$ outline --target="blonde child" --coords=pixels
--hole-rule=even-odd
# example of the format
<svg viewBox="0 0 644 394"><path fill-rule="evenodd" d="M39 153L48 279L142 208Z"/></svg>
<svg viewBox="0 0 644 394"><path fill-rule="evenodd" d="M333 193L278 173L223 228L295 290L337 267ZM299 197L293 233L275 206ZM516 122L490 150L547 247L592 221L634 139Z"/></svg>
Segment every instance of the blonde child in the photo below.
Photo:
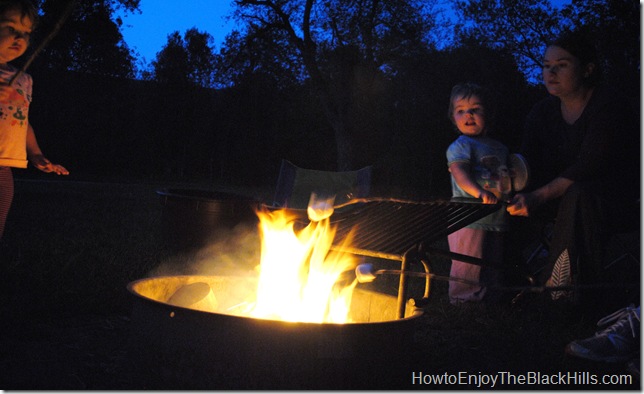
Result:
<svg viewBox="0 0 644 394"><path fill-rule="evenodd" d="M494 204L506 200L511 188L507 167L508 149L501 143L488 137L492 113L492 109L488 102L488 95L484 89L476 84L467 83L454 86L450 97L449 116L460 135L448 148L446 153L451 179L453 198L479 200L486 204ZM508 223L508 215L504 208L447 236L451 252L484 259L484 266L475 265L452 259L450 276L477 283L496 284L499 280L498 270L492 267L500 267L503 251L503 232L507 231ZM484 285L474 285L450 280L449 287L449 297L451 303L468 302L477 302L484 299L491 300L499 296Z"/></svg>
<svg viewBox="0 0 644 394"><path fill-rule="evenodd" d="M28 120L28 112L32 97L32 77L25 73L20 74L10 86L9 82L19 70L8 63L24 54L29 44L29 39L38 17L37 11L29 0L0 0L0 240L3 234L6 220L13 198L14 190L13 174L11 168L26 168L28 160L38 169L48 173L52 172L61 175L67 175L68 171L62 166L50 162L43 154L39 146L33 129Z"/></svg>

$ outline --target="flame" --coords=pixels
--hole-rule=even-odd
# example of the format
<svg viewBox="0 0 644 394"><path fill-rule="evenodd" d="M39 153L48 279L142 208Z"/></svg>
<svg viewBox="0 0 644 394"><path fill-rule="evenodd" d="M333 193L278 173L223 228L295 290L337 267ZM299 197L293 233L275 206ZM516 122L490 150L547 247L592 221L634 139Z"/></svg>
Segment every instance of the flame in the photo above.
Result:
<svg viewBox="0 0 644 394"><path fill-rule="evenodd" d="M299 231L295 230L296 216L285 210L269 211L263 210L258 212L261 240L261 251L260 270L255 305L250 313L251 317L297 322L332 323L348 323L348 313L355 281L349 285L341 285L341 274L354 268L356 264L352 255L345 253L337 253L331 250L336 228L332 227L328 218L312 223ZM351 242L349 236L345 243Z"/></svg>

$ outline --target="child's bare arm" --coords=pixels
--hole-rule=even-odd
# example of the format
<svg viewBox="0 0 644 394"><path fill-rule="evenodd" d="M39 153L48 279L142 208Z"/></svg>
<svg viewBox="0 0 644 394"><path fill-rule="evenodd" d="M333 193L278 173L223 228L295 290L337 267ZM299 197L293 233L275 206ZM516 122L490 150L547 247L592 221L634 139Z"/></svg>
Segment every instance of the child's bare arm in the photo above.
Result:
<svg viewBox="0 0 644 394"><path fill-rule="evenodd" d="M498 202L497 198L493 193L482 188L470 175L470 166L468 163L460 162L450 163L449 170L457 183L464 191L476 198L480 198L484 204L494 204Z"/></svg>
<svg viewBox="0 0 644 394"><path fill-rule="evenodd" d="M41 171L48 173L53 172L59 175L68 175L69 173L66 168L58 164L51 163L43 154L39 146L32 126L29 123L27 133L27 140L26 145L28 157L32 164Z"/></svg>

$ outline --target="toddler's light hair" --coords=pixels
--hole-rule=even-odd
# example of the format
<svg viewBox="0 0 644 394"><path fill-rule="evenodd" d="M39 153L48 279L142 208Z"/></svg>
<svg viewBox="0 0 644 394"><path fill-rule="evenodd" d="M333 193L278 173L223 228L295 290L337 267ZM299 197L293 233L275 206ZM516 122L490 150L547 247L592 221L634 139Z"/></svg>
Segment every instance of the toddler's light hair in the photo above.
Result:
<svg viewBox="0 0 644 394"><path fill-rule="evenodd" d="M32 23L32 29L35 29L39 19L38 9L33 1L29 0L0 0L0 14L3 14L9 10L13 9L17 9L20 11L22 19L26 17L30 19Z"/></svg>

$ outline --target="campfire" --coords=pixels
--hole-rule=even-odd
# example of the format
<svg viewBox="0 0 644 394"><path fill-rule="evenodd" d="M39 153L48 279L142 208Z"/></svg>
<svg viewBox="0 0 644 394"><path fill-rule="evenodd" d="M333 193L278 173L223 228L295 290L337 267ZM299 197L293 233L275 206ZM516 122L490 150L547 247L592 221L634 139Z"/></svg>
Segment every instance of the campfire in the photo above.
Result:
<svg viewBox="0 0 644 394"><path fill-rule="evenodd" d="M349 283L341 280L342 274L356 268L352 254L331 252L335 230L331 225L328 217L315 221L311 221L305 228L295 229L297 215L286 210L269 210L265 208L258 210L261 244L261 259L257 269L258 273L256 289L249 288L244 300L222 311L221 305L231 304L220 299L222 295L216 296L204 285L193 285L180 288L167 302L171 304L210 312L234 314L240 316L295 322L328 323L347 323L351 298L356 281Z"/></svg>
<svg viewBox="0 0 644 394"><path fill-rule="evenodd" d="M152 370L170 365L178 377L199 375L199 380L189 382L193 388L215 387L223 379L236 382L247 381L248 376L265 383L269 375L277 383L302 384L296 380L319 370L339 378L353 370L345 365L353 360L371 360L387 360L400 359L410 347L416 322L422 311L409 302L404 317L398 318L398 299L394 296L359 288L355 274L356 260L352 254L335 250L332 246L336 230L327 215L306 223L300 212L264 209L257 212L260 222L261 246L260 263L254 276L215 276L199 275L157 276L134 281L127 286L136 299L132 313L132 349L141 364ZM346 237L342 242L350 242L351 237ZM246 375L237 377L241 370Z"/></svg>
<svg viewBox="0 0 644 394"><path fill-rule="evenodd" d="M325 323L346 323L352 294L355 283L346 285L340 280L342 274L355 268L355 259L349 253L339 253L331 251L335 230L331 225L328 217L318 221L311 221L306 228L295 230L296 216L284 210L274 211L259 211L261 233L261 257L256 299L249 314L254 317L302 322Z"/></svg>
<svg viewBox="0 0 644 394"><path fill-rule="evenodd" d="M259 208L256 213L259 219L259 231L261 243L261 251L256 277L236 279L237 289L232 292L217 291L209 281L186 283L171 290L167 289L159 290L160 294L149 294L152 298L172 305L206 312L227 314L236 316L290 322L317 323L350 323L354 321L350 312L353 297L357 283L354 272L358 258L353 254L337 250L350 249L351 235L344 236L340 248L333 248L336 229L330 219L333 209L333 200L319 200L313 195L308 211L308 220L303 220L302 213L298 210Z"/></svg>
<svg viewBox="0 0 644 394"><path fill-rule="evenodd" d="M386 199L359 200L350 205L333 206L333 202L314 198L308 210L275 210L267 208L258 210L261 251L254 275L198 275L156 276L131 282L127 287L134 297L132 316L132 351L137 361L147 370L173 371L172 377L161 373L160 379L177 379L182 387L208 388L220 387L222 381L230 382L230 387L307 387L310 378L320 378L326 388L361 375L359 381L372 381L374 377L383 377L394 368L407 371L416 326L424 312L416 300L407 298L407 277L416 274L426 278L426 294L429 273L413 272L407 266L422 242L432 242L490 213L495 207L491 205L438 201L420 203ZM357 277L372 279L388 270L377 270L365 261L372 259L395 261L400 283L397 296L370 290L370 286L357 283ZM424 245L426 251L438 252Z"/></svg>
<svg viewBox="0 0 644 394"><path fill-rule="evenodd" d="M343 229L340 241L332 207L326 202L306 213L301 210L276 210L265 208L258 210L261 251L255 275L196 275L156 276L131 282L127 287L133 296L131 351L137 363L147 370L171 370L172 374L158 376L182 387L207 388L220 387L222 380L236 387L248 387L250 381L263 387L305 387L309 379L318 376L330 387L364 372L371 377L378 362L384 370L405 365L422 309L416 308L412 300L406 302L402 317L398 297L367 289L356 281L357 254L352 253L353 232ZM354 368L356 364L370 367L360 372ZM185 381L192 375L199 378Z"/></svg>

